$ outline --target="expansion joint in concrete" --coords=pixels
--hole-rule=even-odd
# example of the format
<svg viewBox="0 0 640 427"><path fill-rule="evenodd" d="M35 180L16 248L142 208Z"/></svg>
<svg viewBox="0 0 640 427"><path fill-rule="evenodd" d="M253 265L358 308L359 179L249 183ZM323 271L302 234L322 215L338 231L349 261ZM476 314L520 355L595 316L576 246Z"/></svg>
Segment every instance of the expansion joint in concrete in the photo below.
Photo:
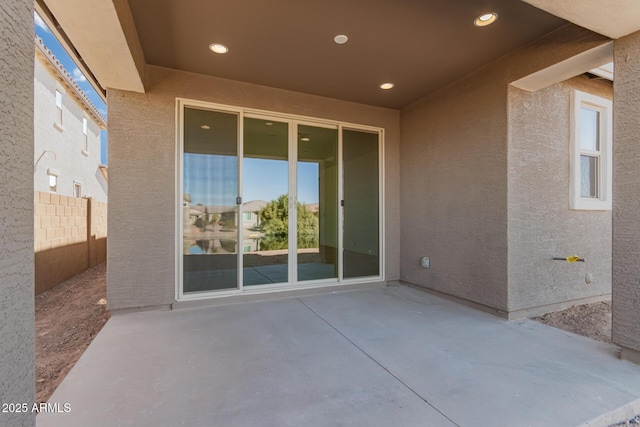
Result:
<svg viewBox="0 0 640 427"><path fill-rule="evenodd" d="M456 426L460 427L460 424L455 421L437 407L408 384L391 371L378 360L349 338L327 320L299 298L296 299L321 320L363 354L371 360L396 380L409 390L409 391L431 407Z"/></svg>

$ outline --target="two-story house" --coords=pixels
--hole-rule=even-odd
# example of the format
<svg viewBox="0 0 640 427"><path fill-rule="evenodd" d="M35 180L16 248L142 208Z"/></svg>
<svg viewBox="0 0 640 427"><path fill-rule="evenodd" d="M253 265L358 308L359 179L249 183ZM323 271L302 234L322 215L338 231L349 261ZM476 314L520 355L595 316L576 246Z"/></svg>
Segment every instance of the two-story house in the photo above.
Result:
<svg viewBox="0 0 640 427"><path fill-rule="evenodd" d="M102 202L107 202L107 177L106 166L100 164L100 131L107 129L105 120L51 51L46 47L41 39L36 37L34 77L34 186L36 191L49 192L71 197L89 197Z"/></svg>

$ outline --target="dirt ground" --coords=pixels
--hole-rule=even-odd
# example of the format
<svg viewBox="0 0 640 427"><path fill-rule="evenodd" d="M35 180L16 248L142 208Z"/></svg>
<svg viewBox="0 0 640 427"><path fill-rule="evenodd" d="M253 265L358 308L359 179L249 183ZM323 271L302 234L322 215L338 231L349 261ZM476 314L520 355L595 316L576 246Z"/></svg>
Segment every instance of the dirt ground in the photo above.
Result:
<svg viewBox="0 0 640 427"><path fill-rule="evenodd" d="M109 313L106 309L106 262L76 276L48 291L35 297L36 345L36 402L46 402L109 318Z"/></svg>
<svg viewBox="0 0 640 427"><path fill-rule="evenodd" d="M607 301L597 303L575 306L565 310L544 315L532 319L547 325L551 326L607 343L611 343L611 301Z"/></svg>

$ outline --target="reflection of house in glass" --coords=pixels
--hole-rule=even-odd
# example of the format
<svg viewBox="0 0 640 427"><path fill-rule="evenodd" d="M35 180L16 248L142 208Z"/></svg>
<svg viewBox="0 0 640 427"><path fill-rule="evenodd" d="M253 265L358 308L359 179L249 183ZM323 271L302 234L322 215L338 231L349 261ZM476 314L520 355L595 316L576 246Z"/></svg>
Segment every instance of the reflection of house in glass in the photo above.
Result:
<svg viewBox="0 0 640 427"><path fill-rule="evenodd" d="M260 226L260 222L259 211L265 207L269 203L261 200L254 200L243 204L243 228L255 228Z"/></svg>

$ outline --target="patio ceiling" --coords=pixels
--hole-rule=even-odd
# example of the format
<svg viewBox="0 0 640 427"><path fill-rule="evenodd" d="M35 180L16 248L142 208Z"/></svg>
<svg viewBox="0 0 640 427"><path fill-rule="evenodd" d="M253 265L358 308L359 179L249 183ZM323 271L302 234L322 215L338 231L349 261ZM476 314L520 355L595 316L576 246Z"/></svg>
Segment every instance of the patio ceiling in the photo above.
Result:
<svg viewBox="0 0 640 427"><path fill-rule="evenodd" d="M186 4L180 0L130 0L130 6L146 61L149 64L274 87L391 108L400 108L480 67L484 64L563 25L565 21L523 2L510 0L436 0L419 2L414 0L380 1L369 0L306 2L295 0L262 1L194 0ZM498 13L499 19L493 25L483 28L474 26L474 18L489 11ZM207 47L214 41L228 46L229 53L222 55L212 53ZM337 45L333 39L337 34L346 34L350 40L344 45ZM380 90L379 84L392 81L396 86L391 90Z"/></svg>
<svg viewBox="0 0 640 427"><path fill-rule="evenodd" d="M569 21L613 38L622 36L640 29L640 2L633 0L523 0L432 0L428 1L404 0L391 1L367 0L304 2L297 0L250 1L214 0L114 0L36 0L37 6L50 11L53 26L64 34L103 87L141 92L148 88L143 67L148 64L390 108L400 108L450 83L487 63L544 35ZM493 25L481 28L472 25L475 18L488 11L498 12L499 18ZM207 49L215 41L229 46L228 54L218 56ZM337 34L346 34L350 40L341 46L332 41ZM380 90L379 84L392 81L396 86L389 91Z"/></svg>

